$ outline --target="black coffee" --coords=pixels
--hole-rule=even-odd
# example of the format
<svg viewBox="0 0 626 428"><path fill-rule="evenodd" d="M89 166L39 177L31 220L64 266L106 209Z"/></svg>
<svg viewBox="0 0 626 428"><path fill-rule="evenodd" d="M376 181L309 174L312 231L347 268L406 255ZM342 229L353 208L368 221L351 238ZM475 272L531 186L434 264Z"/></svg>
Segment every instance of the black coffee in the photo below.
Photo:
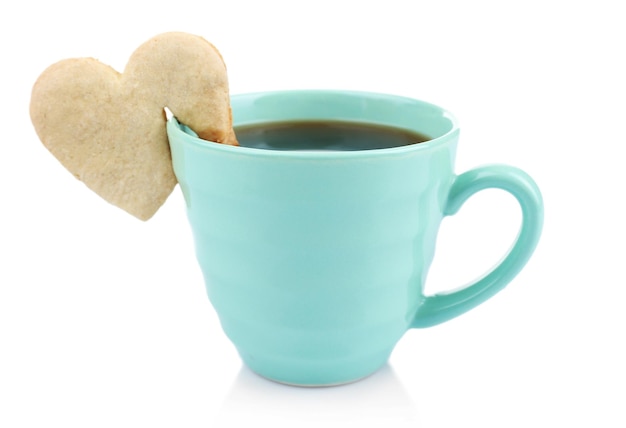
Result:
<svg viewBox="0 0 626 428"><path fill-rule="evenodd" d="M339 121L288 121L235 127L235 132L240 145L244 147L278 150L319 150L342 151L365 150L396 147L404 146L428 141L430 138L422 134L402 129L378 125Z"/></svg>

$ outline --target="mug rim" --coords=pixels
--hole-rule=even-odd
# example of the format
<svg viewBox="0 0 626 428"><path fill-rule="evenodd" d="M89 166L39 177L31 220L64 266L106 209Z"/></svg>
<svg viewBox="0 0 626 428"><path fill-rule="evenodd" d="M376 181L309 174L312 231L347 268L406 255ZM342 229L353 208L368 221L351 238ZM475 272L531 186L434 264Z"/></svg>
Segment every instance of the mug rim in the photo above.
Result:
<svg viewBox="0 0 626 428"><path fill-rule="evenodd" d="M185 144L189 144L203 150L216 150L234 154L270 157L302 158L309 159L329 159L379 156L384 155L402 155L408 153L432 150L451 141L459 132L458 122L454 115L447 110L435 104L418 99L389 93L350 90L324 89L297 89L289 90L260 91L256 92L231 94L231 105L238 101L246 99L254 100L269 96L303 97L314 95L343 96L356 98L379 99L387 99L391 101L408 103L439 111L443 117L449 121L451 125L449 130L438 136L420 143L394 147L343 151L339 150L281 150L227 145L200 139L192 129L177 120L175 116L170 117L167 122L167 128L168 134L174 134ZM233 128L255 124L274 123L279 121L262 120L237 124L236 110L233 115ZM363 123L373 123L367 121Z"/></svg>

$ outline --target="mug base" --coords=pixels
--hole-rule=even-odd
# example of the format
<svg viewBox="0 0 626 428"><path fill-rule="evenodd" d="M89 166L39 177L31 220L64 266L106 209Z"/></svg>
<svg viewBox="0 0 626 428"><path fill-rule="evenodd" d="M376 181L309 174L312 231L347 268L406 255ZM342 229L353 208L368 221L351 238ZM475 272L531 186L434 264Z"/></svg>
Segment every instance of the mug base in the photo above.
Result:
<svg viewBox="0 0 626 428"><path fill-rule="evenodd" d="M306 361L287 361L283 359L275 359L261 358L247 354L243 352L239 352L244 364L257 375L268 380L289 386L314 388L340 386L360 381L372 375L384 366L388 361L391 351L386 351L365 357L343 361L318 362Z"/></svg>
<svg viewBox="0 0 626 428"><path fill-rule="evenodd" d="M268 381L273 382L278 384L292 387L305 388L327 388L348 385L355 383L368 378L376 373L382 366L373 372L366 375L360 378L336 383L320 384L312 384L292 383L271 378L267 377L262 374L258 373L251 369L254 374Z"/></svg>

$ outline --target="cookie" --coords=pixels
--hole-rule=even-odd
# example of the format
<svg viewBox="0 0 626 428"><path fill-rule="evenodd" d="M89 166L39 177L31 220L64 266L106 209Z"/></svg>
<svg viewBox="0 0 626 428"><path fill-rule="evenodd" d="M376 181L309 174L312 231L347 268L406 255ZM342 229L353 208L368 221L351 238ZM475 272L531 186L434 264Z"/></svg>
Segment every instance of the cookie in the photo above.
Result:
<svg viewBox="0 0 626 428"><path fill-rule="evenodd" d="M215 47L201 37L189 34L173 32L161 34L147 41L133 53L122 73L92 58L66 59L52 65L41 74L34 85L31 96L30 115L37 134L44 145L73 175L106 200L142 220L150 219L165 201L177 183L172 167L166 128L165 108L167 107L177 119L191 128L203 139L219 143L238 145L233 129L226 68L221 56Z"/></svg>

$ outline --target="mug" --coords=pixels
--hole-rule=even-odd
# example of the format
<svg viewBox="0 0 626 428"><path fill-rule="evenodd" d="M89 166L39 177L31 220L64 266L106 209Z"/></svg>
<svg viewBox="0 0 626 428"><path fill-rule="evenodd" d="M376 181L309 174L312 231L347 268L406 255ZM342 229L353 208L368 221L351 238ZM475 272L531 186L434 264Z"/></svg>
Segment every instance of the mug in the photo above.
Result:
<svg viewBox="0 0 626 428"><path fill-rule="evenodd" d="M231 99L234 127L304 120L337 120L382 125L418 132L432 137L429 141L400 147L350 151L278 150L221 145L199 139L188 127L171 117L167 126L174 170L183 193L198 258L209 298L220 319L221 326L247 366L261 376L286 384L312 386L344 384L370 375L386 363L394 347L408 329L433 326L464 313L499 292L523 268L537 245L543 224L543 206L540 192L534 181L520 169L504 165L483 166L458 175L453 171L459 132L457 121L448 111L429 103L395 95L352 91L296 90L234 95ZM473 283L458 290L429 296L422 293L434 252L439 225L445 216L453 215L471 195L486 188L500 188L514 195L522 209L522 226L511 249L497 266Z"/></svg>

